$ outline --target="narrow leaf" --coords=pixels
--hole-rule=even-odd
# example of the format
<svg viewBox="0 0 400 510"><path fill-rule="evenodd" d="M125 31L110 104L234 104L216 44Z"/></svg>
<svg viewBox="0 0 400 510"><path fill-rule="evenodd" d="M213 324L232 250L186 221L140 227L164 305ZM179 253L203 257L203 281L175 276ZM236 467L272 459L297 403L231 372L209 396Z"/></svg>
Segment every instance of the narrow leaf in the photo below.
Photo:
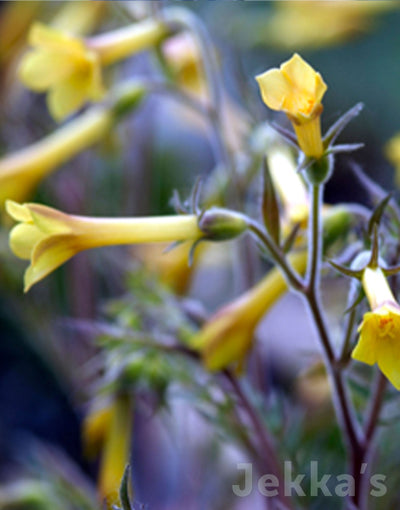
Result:
<svg viewBox="0 0 400 510"><path fill-rule="evenodd" d="M266 158L264 158L263 171L263 184L262 207L262 214L264 223L268 232L275 242L278 244L280 243L280 221L279 206L275 188L269 169L268 163Z"/></svg>
<svg viewBox="0 0 400 510"><path fill-rule="evenodd" d="M379 226L382 219L383 214L389 202L392 197L392 193L388 193L379 203L375 208L369 220L368 225L368 233L371 237L374 233L375 226Z"/></svg>
<svg viewBox="0 0 400 510"><path fill-rule="evenodd" d="M125 469L123 477L121 483L119 493L120 502L122 507L122 510L132 510L132 506L130 501L129 492L130 471L130 467L128 463Z"/></svg>
<svg viewBox="0 0 400 510"><path fill-rule="evenodd" d="M299 233L301 227L301 223L296 223L293 227L288 236L284 240L282 244L282 250L285 254L290 252L294 244Z"/></svg>

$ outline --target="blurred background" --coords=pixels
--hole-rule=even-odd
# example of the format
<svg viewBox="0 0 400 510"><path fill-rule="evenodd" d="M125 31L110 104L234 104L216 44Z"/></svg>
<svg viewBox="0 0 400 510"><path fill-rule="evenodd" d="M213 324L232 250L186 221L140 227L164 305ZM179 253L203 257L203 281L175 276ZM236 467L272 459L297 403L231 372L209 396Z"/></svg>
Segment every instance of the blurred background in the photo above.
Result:
<svg viewBox="0 0 400 510"><path fill-rule="evenodd" d="M10 224L3 220L0 236L0 481L7 482L23 469L29 471L36 454L53 465L73 465L74 476L90 481L95 479L96 464L84 457L79 429L88 402L88 364L97 351L94 339L100 333L96 325L115 313L119 299L153 277L141 250L110 248L81 253L24 296L21 290L24 264L12 255L6 243ZM239 109L241 113L225 120L232 133L235 148L239 118L249 116L252 124L271 119L287 126L283 114L272 115L260 99L254 76L285 61L296 51L321 73L329 87L324 99L323 131L358 101L365 104L363 112L340 137L343 143L363 142L366 147L349 156L383 187L392 190L396 181L396 168L385 152L386 143L400 130L400 58L399 5L398 1L272 2L184 2L185 8L193 10L205 24L217 48L221 77L232 111ZM166 94L150 94L144 103L96 146L83 152L41 182L31 201L41 202L75 214L110 216L150 215L172 213L170 199L174 188L187 197L196 176L211 174L216 164L209 127L192 110ZM157 405L146 397L136 411L133 471L138 500L160 509L227 508L220 482L214 480L213 467L229 479L230 470L223 467L245 458L240 450L227 447L219 454L214 447L221 439L180 400L171 400L169 411L155 415ZM16 68L27 47L27 35L33 19L50 23L69 2L35 1L0 2L0 156L16 151L52 132L57 126L48 113L43 95L30 93L17 81ZM270 366L270 376L262 384L275 386L281 391L287 391L293 378L307 364L300 355L284 356L277 346L290 345L294 330L287 318L294 314L299 318L298 347L308 357L316 349L301 302L289 295L268 315L259 331L260 344L257 348L263 362ZM235 295L229 249L212 251L199 273L195 273L188 288L186 305L211 311ZM89 31L98 33L126 24L157 6L149 4L182 5L182 2L90 2L99 6ZM350 168L349 157L339 156L325 196L328 203L359 202L368 204L368 198ZM160 70L153 52L147 50L113 67L107 76L109 84L128 77L160 77ZM344 295L340 287L328 298L333 315ZM257 509L260 502L256 500L237 507ZM338 441L334 431L326 431L334 446ZM255 266L253 280L258 278L263 266Z"/></svg>

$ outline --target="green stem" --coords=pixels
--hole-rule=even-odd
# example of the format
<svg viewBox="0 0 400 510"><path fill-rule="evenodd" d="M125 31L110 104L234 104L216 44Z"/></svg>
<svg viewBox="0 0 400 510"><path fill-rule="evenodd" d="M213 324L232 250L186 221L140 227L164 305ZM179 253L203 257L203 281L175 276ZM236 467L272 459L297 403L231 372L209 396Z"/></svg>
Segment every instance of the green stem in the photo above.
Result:
<svg viewBox="0 0 400 510"><path fill-rule="evenodd" d="M275 262L282 270L292 288L299 292L304 292L304 283L301 277L295 272L286 259L285 255L284 255L265 229L255 221L248 217L247 219L249 230L265 245Z"/></svg>
<svg viewBox="0 0 400 510"><path fill-rule="evenodd" d="M339 425L342 430L343 436L350 450L350 459L351 471L355 481L355 495L351 501L360 509L362 495L361 490L361 465L365 458L365 453L360 436L352 404L347 391L342 368L337 362L321 307L320 290L320 269L322 258L322 220L321 215L323 191L323 184L318 185L311 185L311 197L312 203L309 224L309 256L306 288L304 295L314 321L323 349L327 371L331 379L333 392L333 401Z"/></svg>

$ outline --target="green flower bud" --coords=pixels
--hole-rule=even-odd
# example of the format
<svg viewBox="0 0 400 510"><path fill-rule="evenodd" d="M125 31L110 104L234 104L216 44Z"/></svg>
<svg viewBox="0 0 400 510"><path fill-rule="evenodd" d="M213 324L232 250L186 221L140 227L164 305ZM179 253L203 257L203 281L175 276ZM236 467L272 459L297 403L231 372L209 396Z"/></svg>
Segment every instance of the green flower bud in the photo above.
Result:
<svg viewBox="0 0 400 510"><path fill-rule="evenodd" d="M204 233L207 239L215 241L223 241L235 238L243 233L248 227L246 219L242 214L226 209L214 207L203 212L199 218L198 222L198 226Z"/></svg>

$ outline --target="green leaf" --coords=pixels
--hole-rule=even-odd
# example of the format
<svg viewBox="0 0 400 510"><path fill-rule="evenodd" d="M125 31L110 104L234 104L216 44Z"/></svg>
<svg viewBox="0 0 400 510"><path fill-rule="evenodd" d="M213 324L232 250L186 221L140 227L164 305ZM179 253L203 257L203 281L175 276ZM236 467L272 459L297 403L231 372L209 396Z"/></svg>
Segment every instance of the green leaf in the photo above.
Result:
<svg viewBox="0 0 400 510"><path fill-rule="evenodd" d="M275 189L266 158L264 158L263 171L263 184L262 207L263 220L268 232L274 241L279 245L280 241L280 221L279 206Z"/></svg>
<svg viewBox="0 0 400 510"><path fill-rule="evenodd" d="M128 464L125 469L123 477L121 483L119 491L119 495L121 506L122 506L122 510L133 510L133 508L130 501L129 492L130 472L130 468L129 464Z"/></svg>

